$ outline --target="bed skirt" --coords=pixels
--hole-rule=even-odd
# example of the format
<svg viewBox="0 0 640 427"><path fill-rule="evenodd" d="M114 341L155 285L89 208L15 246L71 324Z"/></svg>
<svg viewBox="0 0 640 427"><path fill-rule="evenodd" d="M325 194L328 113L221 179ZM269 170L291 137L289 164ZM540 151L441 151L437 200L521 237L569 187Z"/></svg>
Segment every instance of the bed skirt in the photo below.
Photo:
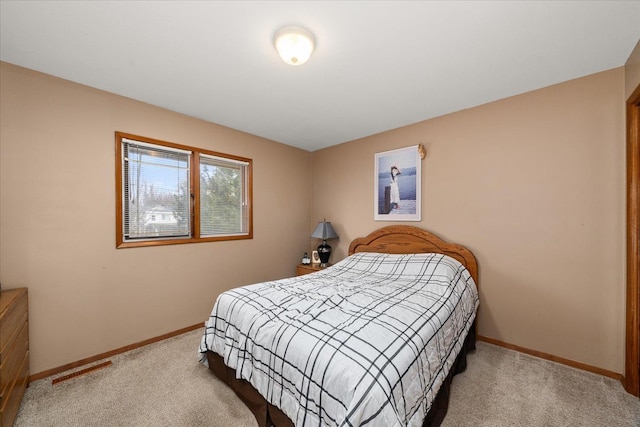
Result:
<svg viewBox="0 0 640 427"><path fill-rule="evenodd" d="M293 423L280 409L266 401L253 387L248 381L235 378L235 370L226 366L221 356L214 352L208 350L206 354L209 365L209 369L221 380L229 386L251 411L254 415L260 427L294 427ZM449 399L451 383L455 375L464 371L467 365L466 356L469 351L475 350L476 346L475 322L474 322L456 359L452 368L437 394L421 427L438 427L442 422L448 410Z"/></svg>

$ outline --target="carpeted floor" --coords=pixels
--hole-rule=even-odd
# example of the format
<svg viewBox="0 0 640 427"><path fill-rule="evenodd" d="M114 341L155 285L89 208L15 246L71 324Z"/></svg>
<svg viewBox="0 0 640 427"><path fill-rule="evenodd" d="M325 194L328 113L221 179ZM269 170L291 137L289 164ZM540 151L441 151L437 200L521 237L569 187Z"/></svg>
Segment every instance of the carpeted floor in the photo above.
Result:
<svg viewBox="0 0 640 427"><path fill-rule="evenodd" d="M252 415L232 392L197 361L197 349L202 330L197 330L111 358L114 365L52 386L52 377L37 381L28 387L14 427L113 426L170 426L253 427L257 425ZM442 427L563 426L599 426L640 427L640 400L626 393L618 381L543 360L478 341L478 349L469 356L467 371L454 378L449 411Z"/></svg>
<svg viewBox="0 0 640 427"><path fill-rule="evenodd" d="M441 427L473 426L478 427L518 426L555 427L640 427L640 400L626 392L619 381L478 341L476 351L470 354L466 371L453 378L449 411Z"/></svg>

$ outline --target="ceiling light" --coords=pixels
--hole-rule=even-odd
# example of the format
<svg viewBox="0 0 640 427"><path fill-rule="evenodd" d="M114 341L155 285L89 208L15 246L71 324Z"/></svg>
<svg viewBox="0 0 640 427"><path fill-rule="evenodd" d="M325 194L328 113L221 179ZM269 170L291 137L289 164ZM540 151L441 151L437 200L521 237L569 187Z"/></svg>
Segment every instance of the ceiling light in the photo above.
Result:
<svg viewBox="0 0 640 427"><path fill-rule="evenodd" d="M296 26L286 26L277 30L274 35L274 43L275 47L283 61L291 65L303 65L309 58L314 49L315 41L313 34L308 30L304 28Z"/></svg>

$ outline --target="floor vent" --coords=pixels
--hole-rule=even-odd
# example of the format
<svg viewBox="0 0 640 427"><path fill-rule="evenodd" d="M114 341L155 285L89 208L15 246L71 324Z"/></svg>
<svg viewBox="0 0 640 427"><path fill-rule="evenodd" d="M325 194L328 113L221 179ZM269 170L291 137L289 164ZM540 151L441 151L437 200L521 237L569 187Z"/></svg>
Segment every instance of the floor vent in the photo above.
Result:
<svg viewBox="0 0 640 427"><path fill-rule="evenodd" d="M73 379L100 369L105 368L112 365L112 361L108 361L103 363L92 366L75 372L59 377L52 380L52 385L68 380Z"/></svg>

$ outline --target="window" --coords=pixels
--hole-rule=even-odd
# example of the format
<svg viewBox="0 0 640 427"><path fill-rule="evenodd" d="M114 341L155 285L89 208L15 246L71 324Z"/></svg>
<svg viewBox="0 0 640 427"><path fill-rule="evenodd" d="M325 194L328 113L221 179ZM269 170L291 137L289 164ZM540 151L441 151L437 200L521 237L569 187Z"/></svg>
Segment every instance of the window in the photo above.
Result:
<svg viewBox="0 0 640 427"><path fill-rule="evenodd" d="M252 160L248 159L123 133L116 131L116 247L129 247L174 244L195 242L252 238L251 168Z"/></svg>

